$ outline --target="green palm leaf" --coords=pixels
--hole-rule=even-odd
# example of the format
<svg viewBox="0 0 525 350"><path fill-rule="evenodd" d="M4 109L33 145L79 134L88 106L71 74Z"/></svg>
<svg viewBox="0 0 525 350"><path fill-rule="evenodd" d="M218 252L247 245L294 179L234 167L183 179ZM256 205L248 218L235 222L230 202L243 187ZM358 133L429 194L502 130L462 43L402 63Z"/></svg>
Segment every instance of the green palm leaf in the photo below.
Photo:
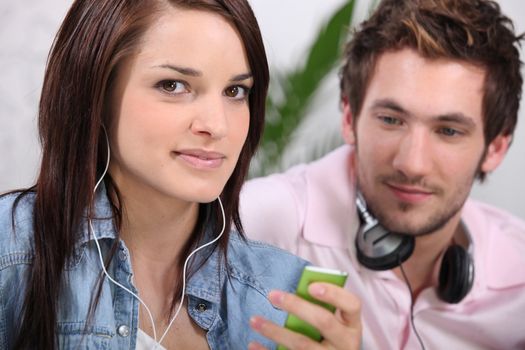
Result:
<svg viewBox="0 0 525 350"><path fill-rule="evenodd" d="M326 24L322 27L311 45L304 65L288 74L280 75L274 73L272 77L274 80L271 85L267 102L267 112L265 130L257 156L251 171L251 176L260 176L280 170L282 154L289 143L293 132L305 118L314 96L324 78L333 70L339 60L343 43L347 36L348 29L351 23L354 10L355 0L349 0L333 14Z"/></svg>

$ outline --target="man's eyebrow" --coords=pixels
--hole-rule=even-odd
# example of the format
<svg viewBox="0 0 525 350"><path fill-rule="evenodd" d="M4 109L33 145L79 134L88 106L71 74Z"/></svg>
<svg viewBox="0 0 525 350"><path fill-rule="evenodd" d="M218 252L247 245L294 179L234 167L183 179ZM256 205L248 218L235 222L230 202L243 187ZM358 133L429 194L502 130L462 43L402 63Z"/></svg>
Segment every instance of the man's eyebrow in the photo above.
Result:
<svg viewBox="0 0 525 350"><path fill-rule="evenodd" d="M476 128L476 124L472 118L463 114L464 113L446 113L448 114L439 115L434 118L437 120L443 122L450 122L460 124L472 129Z"/></svg>
<svg viewBox="0 0 525 350"><path fill-rule="evenodd" d="M158 65L151 67L154 68L160 68L173 70L181 74L189 76L198 77L202 76L202 72L194 69L193 68L177 66L172 64L161 64L163 65Z"/></svg>
<svg viewBox="0 0 525 350"><path fill-rule="evenodd" d="M399 104L393 100L388 98L386 99L380 99L375 101L372 105L372 109L382 108L387 109L388 109L404 114L408 114L408 111L407 111Z"/></svg>
<svg viewBox="0 0 525 350"><path fill-rule="evenodd" d="M432 119L442 122L450 122L460 124L472 129L476 128L476 124L473 118L459 112L453 112L449 113L442 114L432 117ZM388 98L386 99L380 99L376 101L372 104L372 108L380 108L392 110L401 114L410 115L410 112L403 108L400 104L393 100Z"/></svg>

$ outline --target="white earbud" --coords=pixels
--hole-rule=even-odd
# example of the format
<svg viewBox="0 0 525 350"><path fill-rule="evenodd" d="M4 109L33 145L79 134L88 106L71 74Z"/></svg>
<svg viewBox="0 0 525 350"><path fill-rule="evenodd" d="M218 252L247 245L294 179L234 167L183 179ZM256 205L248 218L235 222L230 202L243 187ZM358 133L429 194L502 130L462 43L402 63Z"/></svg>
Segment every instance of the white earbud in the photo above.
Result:
<svg viewBox="0 0 525 350"><path fill-rule="evenodd" d="M152 313L146 304L138 295L115 280L110 276L105 267L99 242L94 229L90 217L88 220L89 227L94 238L97 248L101 266L104 273L108 279L110 281L127 292L138 300L144 307L149 317L153 331L153 336L155 343L154 350L161 344L175 320L178 316L182 307L184 301L186 284L186 271L189 260L195 253L204 248L211 245L219 240L223 235L225 228L225 214L222 202L221 202L220 197L217 198L222 214L222 229L217 237L211 241L200 246L191 252L185 260L183 267L183 283L181 296L179 304L175 313L163 334L157 342L157 336L156 329ZM110 148L109 139L105 128L103 125L103 129L107 145L107 160L105 168L102 174L96 184L92 192L96 194L97 189L102 181L108 170L110 162Z"/></svg>

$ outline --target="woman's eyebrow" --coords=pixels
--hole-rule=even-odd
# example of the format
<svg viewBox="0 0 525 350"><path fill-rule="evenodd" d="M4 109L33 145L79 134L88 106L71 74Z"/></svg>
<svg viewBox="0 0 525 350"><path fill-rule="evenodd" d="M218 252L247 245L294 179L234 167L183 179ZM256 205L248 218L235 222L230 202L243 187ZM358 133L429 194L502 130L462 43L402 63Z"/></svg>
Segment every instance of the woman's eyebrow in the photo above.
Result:
<svg viewBox="0 0 525 350"><path fill-rule="evenodd" d="M160 68L173 70L181 74L195 77L199 77L203 75L203 73L202 72L192 68L179 66L171 64L161 64L163 65L158 65L151 67L154 68Z"/></svg>

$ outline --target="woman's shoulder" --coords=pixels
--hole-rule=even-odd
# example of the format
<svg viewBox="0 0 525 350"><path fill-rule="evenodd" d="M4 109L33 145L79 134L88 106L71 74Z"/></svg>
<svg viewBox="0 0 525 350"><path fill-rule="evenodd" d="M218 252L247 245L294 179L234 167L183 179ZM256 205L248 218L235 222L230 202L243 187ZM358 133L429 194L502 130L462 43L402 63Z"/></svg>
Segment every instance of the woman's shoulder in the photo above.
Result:
<svg viewBox="0 0 525 350"><path fill-rule="evenodd" d="M279 289L292 292L294 291L304 266L308 265L308 262L280 248L261 242L242 238L236 231L232 231L230 238L230 243L228 249L228 267L233 277L239 279L241 283L249 284L265 293L272 289Z"/></svg>
<svg viewBox="0 0 525 350"><path fill-rule="evenodd" d="M14 213L16 220L19 221L27 219L31 219L34 205L35 197L35 192L12 192L6 194L0 195L0 224L3 224L6 219L11 222L12 214Z"/></svg>
<svg viewBox="0 0 525 350"><path fill-rule="evenodd" d="M23 194L16 192L0 196L0 256L5 260L6 256L12 256L16 255L25 256L30 252L32 245L33 217L34 197L34 193L30 192Z"/></svg>

